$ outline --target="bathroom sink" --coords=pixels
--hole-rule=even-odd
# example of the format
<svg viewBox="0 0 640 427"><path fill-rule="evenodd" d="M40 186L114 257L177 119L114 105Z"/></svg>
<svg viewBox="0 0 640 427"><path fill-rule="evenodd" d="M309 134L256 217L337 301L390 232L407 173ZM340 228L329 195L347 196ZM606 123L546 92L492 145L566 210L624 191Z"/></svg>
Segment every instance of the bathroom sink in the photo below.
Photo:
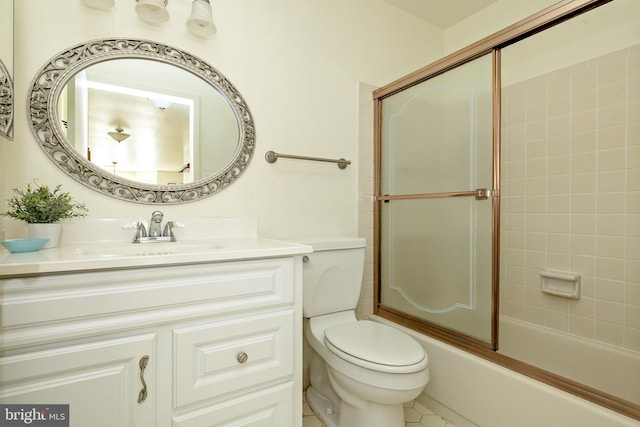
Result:
<svg viewBox="0 0 640 427"><path fill-rule="evenodd" d="M163 243L117 244L107 244L75 248L74 252L80 255L102 257L142 256L179 254L207 252L224 249L222 245L210 242L185 243L181 242L161 242Z"/></svg>
<svg viewBox="0 0 640 427"><path fill-rule="evenodd" d="M57 247L30 253L13 254L0 247L0 278L21 275L37 275L61 272L76 272L88 270L107 270L121 268L138 268L202 263L225 262L267 258L287 257L310 253L313 249L308 245L262 237L258 235L257 222L254 218L186 218L185 227L175 231L177 242L151 241L132 243L134 233L129 229L122 229L123 224L135 223L136 218L88 218L84 220L65 224L64 237Z"/></svg>

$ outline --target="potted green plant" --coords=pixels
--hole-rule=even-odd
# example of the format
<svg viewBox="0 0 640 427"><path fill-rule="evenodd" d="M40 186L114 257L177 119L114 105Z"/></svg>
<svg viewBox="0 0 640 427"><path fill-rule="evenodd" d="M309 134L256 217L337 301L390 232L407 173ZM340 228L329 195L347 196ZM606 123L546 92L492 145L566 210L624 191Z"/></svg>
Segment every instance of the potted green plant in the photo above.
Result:
<svg viewBox="0 0 640 427"><path fill-rule="evenodd" d="M53 190L49 186L36 184L28 184L24 190L14 189L15 196L7 200L8 210L0 214L7 217L26 222L29 228L29 237L40 237L49 238L49 242L43 247L57 247L60 233L60 226L59 221L67 219L86 216L89 210L83 203L79 203L73 200L70 194L61 190L61 185L57 185Z"/></svg>

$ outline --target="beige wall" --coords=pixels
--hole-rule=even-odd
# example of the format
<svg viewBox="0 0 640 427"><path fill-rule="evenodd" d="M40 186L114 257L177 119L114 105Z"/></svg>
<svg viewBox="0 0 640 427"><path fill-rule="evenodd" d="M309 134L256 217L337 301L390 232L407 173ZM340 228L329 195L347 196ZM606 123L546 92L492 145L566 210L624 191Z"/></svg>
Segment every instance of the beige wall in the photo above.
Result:
<svg viewBox="0 0 640 427"><path fill-rule="evenodd" d="M446 29L445 34L445 53L451 53L475 42L513 24L557 2L559 0L499 0L473 15Z"/></svg>
<svg viewBox="0 0 640 427"><path fill-rule="evenodd" d="M209 199L189 204L163 208L166 218L205 216L257 217L262 235L281 237L308 235L353 235L357 233L358 122L358 88L360 81L380 86L440 57L442 53L443 35L441 30L379 1L355 0L347 2L336 0L245 2L214 2L213 7L218 33L213 39L205 40L190 36L185 27L191 0L173 0L169 1L170 22L160 27L149 26L136 18L131 0L117 0L113 11L105 12L86 8L80 0L43 1L39 0L16 1L16 105L15 142L2 142L0 168L6 177L2 179L0 195L15 187L21 187L35 178L45 183L60 184L76 198L87 203L93 217L148 216L153 208L107 198L77 183L55 168L37 145L28 126L25 110L27 91L33 76L48 59L69 46L90 39L117 36L143 38L173 45L203 58L224 73L243 94L254 115L257 133L256 150L251 165L234 185ZM285 153L350 159L354 164L343 171L331 164L281 160L271 166L263 159L267 150ZM20 226L7 224L8 233L20 233Z"/></svg>

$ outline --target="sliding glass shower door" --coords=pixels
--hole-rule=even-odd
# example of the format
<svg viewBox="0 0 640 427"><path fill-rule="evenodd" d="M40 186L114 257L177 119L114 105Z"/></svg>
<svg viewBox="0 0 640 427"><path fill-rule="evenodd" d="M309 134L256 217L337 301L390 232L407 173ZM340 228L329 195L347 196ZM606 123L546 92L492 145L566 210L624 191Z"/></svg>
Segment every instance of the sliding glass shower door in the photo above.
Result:
<svg viewBox="0 0 640 427"><path fill-rule="evenodd" d="M492 265L492 199L495 194L493 186L493 55L489 53L446 72L384 98L379 103L379 127L380 185L378 198L379 232L379 302L378 309L426 322L433 327L470 337L491 348L495 347Z"/></svg>

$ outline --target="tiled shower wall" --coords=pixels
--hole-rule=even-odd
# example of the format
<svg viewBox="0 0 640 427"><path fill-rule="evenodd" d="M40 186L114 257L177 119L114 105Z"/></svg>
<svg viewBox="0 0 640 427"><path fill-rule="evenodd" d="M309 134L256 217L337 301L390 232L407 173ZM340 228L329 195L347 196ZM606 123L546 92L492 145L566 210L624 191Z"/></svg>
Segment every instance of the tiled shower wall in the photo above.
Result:
<svg viewBox="0 0 640 427"><path fill-rule="evenodd" d="M501 314L556 330L640 352L640 46L635 46L503 88L502 141L501 272ZM540 272L546 269L574 272L582 275L582 297L573 300L542 293Z"/></svg>
<svg viewBox="0 0 640 427"><path fill-rule="evenodd" d="M359 135L358 150L358 236L367 238L367 246L363 282L359 303L356 311L359 318L364 318L373 313L374 304L373 297L373 243L374 222L373 218L374 196L374 145L373 141L374 123L373 101L372 94L377 87L361 83L359 87L359 116L358 131Z"/></svg>

